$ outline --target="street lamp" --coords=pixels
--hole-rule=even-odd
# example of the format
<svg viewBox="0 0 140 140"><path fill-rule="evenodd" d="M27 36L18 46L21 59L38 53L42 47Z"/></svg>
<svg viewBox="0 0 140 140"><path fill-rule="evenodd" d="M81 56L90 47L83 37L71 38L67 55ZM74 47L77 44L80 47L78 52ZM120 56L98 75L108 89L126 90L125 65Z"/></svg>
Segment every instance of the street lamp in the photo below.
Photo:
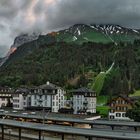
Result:
<svg viewBox="0 0 140 140"><path fill-rule="evenodd" d="M42 96L42 94L39 95L40 97L39 101L38 99L39 105L39 106L43 108L42 111L42 118L43 116L42 120L44 120L42 122L44 126L45 122L45 109L43 105L43 102L46 101L42 99L43 94ZM42 133L42 140L44 140L44 133Z"/></svg>

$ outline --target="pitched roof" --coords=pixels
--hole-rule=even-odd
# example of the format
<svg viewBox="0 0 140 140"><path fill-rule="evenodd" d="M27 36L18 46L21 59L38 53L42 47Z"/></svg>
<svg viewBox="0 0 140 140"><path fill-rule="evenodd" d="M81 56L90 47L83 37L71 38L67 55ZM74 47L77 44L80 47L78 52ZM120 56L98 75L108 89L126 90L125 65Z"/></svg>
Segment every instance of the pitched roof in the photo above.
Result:
<svg viewBox="0 0 140 140"><path fill-rule="evenodd" d="M71 91L73 93L95 93L95 91L92 91L92 90L85 87L84 87Z"/></svg>
<svg viewBox="0 0 140 140"><path fill-rule="evenodd" d="M18 88L15 92L15 93L19 93L20 95L20 93L27 94L31 91L27 88L25 88L21 87L23 88Z"/></svg>
<svg viewBox="0 0 140 140"><path fill-rule="evenodd" d="M46 82L48 83L38 86L34 86L30 88L31 90L34 89L43 89L44 91L44 89L48 90L52 90L61 89L59 88L63 89L61 87L57 86L56 85L49 82Z"/></svg>
<svg viewBox="0 0 140 140"><path fill-rule="evenodd" d="M53 90L58 89L58 86L55 85L51 83L47 83L42 85L41 85L37 88L44 89Z"/></svg>
<svg viewBox="0 0 140 140"><path fill-rule="evenodd" d="M125 95L121 95L117 96L117 97L112 99L110 102L111 103L120 97L122 98L126 101L131 104L133 104L133 100L129 97Z"/></svg>

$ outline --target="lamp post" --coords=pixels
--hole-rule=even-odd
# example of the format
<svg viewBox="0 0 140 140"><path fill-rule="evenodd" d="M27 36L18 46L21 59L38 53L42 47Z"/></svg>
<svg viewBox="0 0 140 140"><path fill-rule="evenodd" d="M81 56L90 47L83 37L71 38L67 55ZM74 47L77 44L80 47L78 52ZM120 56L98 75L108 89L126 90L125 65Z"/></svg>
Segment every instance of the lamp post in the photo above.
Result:
<svg viewBox="0 0 140 140"><path fill-rule="evenodd" d="M46 101L42 99L43 95L42 94L38 95L40 96L40 99L38 100L40 108L41 106L42 108L42 122L44 126L45 123L45 109L43 105L43 102ZM44 140L44 133L42 133L42 140Z"/></svg>

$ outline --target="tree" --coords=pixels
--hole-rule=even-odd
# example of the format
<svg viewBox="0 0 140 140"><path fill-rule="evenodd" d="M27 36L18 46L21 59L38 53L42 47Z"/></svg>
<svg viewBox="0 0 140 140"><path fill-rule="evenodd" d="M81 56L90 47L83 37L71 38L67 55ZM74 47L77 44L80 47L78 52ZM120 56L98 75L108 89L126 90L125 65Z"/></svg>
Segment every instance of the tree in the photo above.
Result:
<svg viewBox="0 0 140 140"><path fill-rule="evenodd" d="M128 110L126 113L126 116L129 117L129 118L134 120L135 121L140 122L140 100L137 102L136 102L133 108Z"/></svg>

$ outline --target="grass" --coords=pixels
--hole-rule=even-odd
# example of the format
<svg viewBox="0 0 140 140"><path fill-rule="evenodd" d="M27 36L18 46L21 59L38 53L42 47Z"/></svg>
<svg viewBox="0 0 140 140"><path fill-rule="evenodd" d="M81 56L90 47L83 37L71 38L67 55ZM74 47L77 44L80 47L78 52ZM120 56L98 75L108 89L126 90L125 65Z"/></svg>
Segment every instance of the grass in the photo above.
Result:
<svg viewBox="0 0 140 140"><path fill-rule="evenodd" d="M92 85L91 89L94 89L96 91L97 97L99 95L101 91L104 84L104 82L106 77L106 73L104 72L99 73L97 76L96 75L95 81Z"/></svg>
<svg viewBox="0 0 140 140"><path fill-rule="evenodd" d="M109 96L98 96L97 99L97 108L96 106L97 111L99 114L100 115L103 117L107 117L108 115L109 110L109 106L106 106L107 102L108 102Z"/></svg>
<svg viewBox="0 0 140 140"><path fill-rule="evenodd" d="M106 105L108 101L109 97L110 96L98 96L97 99L97 104L101 106Z"/></svg>
<svg viewBox="0 0 140 140"><path fill-rule="evenodd" d="M108 115L109 110L109 106L97 106L96 111L99 112L100 115L104 117L107 117Z"/></svg>
<svg viewBox="0 0 140 140"><path fill-rule="evenodd" d="M99 31L91 30L86 29L80 36L72 34L73 33L67 32L63 32L57 35L57 41L60 42L58 41L63 41L69 43L81 44L85 42L90 42L103 43L105 44L113 42L108 36ZM112 34L108 35L116 42L119 43L120 41L125 42L132 42L136 39L140 39L140 37L136 35L127 34L129 35L121 34ZM74 42L73 37L76 36L77 40L75 40Z"/></svg>
<svg viewBox="0 0 140 140"><path fill-rule="evenodd" d="M135 94L130 94L129 97L131 97L140 96L140 90L137 90L133 93Z"/></svg>

